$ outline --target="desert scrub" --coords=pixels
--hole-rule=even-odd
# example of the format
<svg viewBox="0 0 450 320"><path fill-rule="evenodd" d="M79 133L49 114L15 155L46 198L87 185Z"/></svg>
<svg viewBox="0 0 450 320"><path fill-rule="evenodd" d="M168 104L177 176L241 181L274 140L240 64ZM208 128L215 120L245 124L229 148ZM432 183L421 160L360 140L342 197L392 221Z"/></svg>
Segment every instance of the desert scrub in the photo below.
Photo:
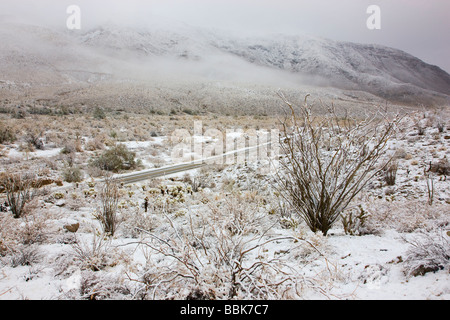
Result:
<svg viewBox="0 0 450 320"><path fill-rule="evenodd" d="M342 223L345 234L350 235L359 235L359 236L367 234L374 233L368 230L367 224L367 220L371 215L360 205L359 206L342 214L341 213Z"/></svg>
<svg viewBox="0 0 450 320"><path fill-rule="evenodd" d="M300 108L294 107L281 93L280 96L289 107L288 114L281 124L281 131L280 150L283 157L280 162L280 169L277 174L277 189L281 196L290 204L293 209L307 224L313 232L320 231L325 235L349 204L371 179L381 171L384 167L376 169L377 162L383 155L390 137L394 135L398 119L388 120L385 115L375 114L363 120L338 117L335 109L330 108L327 114L320 117L314 116L312 108L306 101Z"/></svg>
<svg viewBox="0 0 450 320"><path fill-rule="evenodd" d="M287 240L286 237L261 238L265 232L255 234L251 229L241 224L245 219L243 215L252 213L248 211L235 212L239 208L231 208L226 205L221 210L214 206L212 212L189 214L185 217L187 224L184 228L174 224L172 220L166 215L168 230L162 234L156 234L142 230L142 236L146 238L141 243L153 253L151 257L158 255L171 259L172 263L168 264L161 259L149 259L145 268L137 279L132 279L143 284L143 298L158 299L184 299L194 297L212 299L281 299L291 296L298 297L298 293L302 280L293 273L282 259L285 254L282 253L275 258L260 255L256 262L251 258L259 253L268 251L265 246L270 243L277 241Z"/></svg>
<svg viewBox="0 0 450 320"><path fill-rule="evenodd" d="M424 275L429 272L436 272L440 270L450 270L450 243L448 235L447 236L442 229L437 232L432 232L422 233L421 236L408 242L411 246L407 253L407 256L404 262L404 271L406 275L410 277L414 276Z"/></svg>
<svg viewBox="0 0 450 320"><path fill-rule="evenodd" d="M118 172L122 170L128 170L137 168L140 162L135 160L136 154L128 150L124 144L116 144L103 152L99 157L95 159L91 159L90 165L106 171Z"/></svg>
<svg viewBox="0 0 450 320"><path fill-rule="evenodd" d="M100 207L96 213L94 214L95 218L99 220L102 226L104 233L109 236L114 236L119 223L118 210L118 206L120 197L119 182L109 177L106 177L102 186L99 192Z"/></svg>
<svg viewBox="0 0 450 320"><path fill-rule="evenodd" d="M98 235L94 229L93 231L91 242L86 242L78 238L71 244L72 251L71 253L77 263L82 270L100 271L107 267L112 267L117 265L124 257L118 250L113 248L109 239L105 239L104 235Z"/></svg>
<svg viewBox="0 0 450 320"><path fill-rule="evenodd" d="M62 174L64 181L71 183L74 182L81 182L83 178L83 174L80 168L76 166L75 167L71 167L69 166L64 169Z"/></svg>
<svg viewBox="0 0 450 320"><path fill-rule="evenodd" d="M386 201L382 199L373 199L366 202L364 206L370 214L365 221L365 226L370 230L378 230L377 234L383 230L394 229L401 233L411 233L421 229L426 230L432 230L439 225L446 225L450 224L450 219L447 213L448 211L446 204L438 204L428 205L426 201L420 200L396 201ZM375 233L371 231L371 234Z"/></svg>
<svg viewBox="0 0 450 320"><path fill-rule="evenodd" d="M31 174L20 174L5 174L0 177L0 190L6 193L6 198L12 213L15 218L20 218L24 210L25 206L34 196L36 192L35 188L39 188L39 182L35 175Z"/></svg>
<svg viewBox="0 0 450 320"><path fill-rule="evenodd" d="M392 186L395 185L397 172L398 168L398 165L396 161L394 161L385 169L384 174L384 179L386 183L388 186Z"/></svg>
<svg viewBox="0 0 450 320"><path fill-rule="evenodd" d="M3 122L0 122L0 144L11 143L13 143L16 139L16 133L14 129L7 125Z"/></svg>

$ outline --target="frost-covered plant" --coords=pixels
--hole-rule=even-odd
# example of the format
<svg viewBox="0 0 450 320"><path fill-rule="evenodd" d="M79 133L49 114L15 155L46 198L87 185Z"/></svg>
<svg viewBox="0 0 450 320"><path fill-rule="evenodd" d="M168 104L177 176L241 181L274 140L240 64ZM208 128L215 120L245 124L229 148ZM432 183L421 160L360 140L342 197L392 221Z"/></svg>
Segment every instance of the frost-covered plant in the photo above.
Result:
<svg viewBox="0 0 450 320"><path fill-rule="evenodd" d="M35 176L31 174L19 174L7 174L0 178L0 187L6 194L8 204L12 213L15 218L20 218L24 210L26 204L32 199L35 194L34 190L39 186L39 183Z"/></svg>
<svg viewBox="0 0 450 320"><path fill-rule="evenodd" d="M397 201L390 202L380 199L373 199L365 204L370 214L366 222L366 226L372 230L379 231L389 229L394 229L402 233L410 233L420 229L430 231L440 225L446 225L450 223L450 219L447 213L447 209L448 205L436 203L432 206L428 205L425 201L419 200Z"/></svg>
<svg viewBox="0 0 450 320"><path fill-rule="evenodd" d="M354 210L350 210L344 214L341 214L342 222L344 229L345 234L350 235L362 235L367 233L366 228L366 222L369 216L369 213L363 209L361 205Z"/></svg>
<svg viewBox="0 0 450 320"><path fill-rule="evenodd" d="M100 208L95 216L100 222L103 228L104 233L110 236L114 236L119 223L119 219L117 213L118 209L118 205L120 197L119 182L111 177L106 177L99 193L100 204Z"/></svg>
<svg viewBox="0 0 450 320"><path fill-rule="evenodd" d="M247 214L251 216L256 212L249 210L235 211L224 204L222 209L210 211L204 214L198 213L188 215L188 223L184 228L178 226L166 215L170 228L162 235L149 232L142 230L146 240L142 242L143 246L149 249L152 254L145 271L138 281L143 284L146 297L153 299L183 299L187 298L210 299L239 299L243 298L256 299L268 299L281 298L290 295L298 295L298 284L302 281L297 279L294 272L284 263L280 256L269 258L260 254L268 244L285 238L264 236L266 231L259 231L242 215Z"/></svg>
<svg viewBox="0 0 450 320"><path fill-rule="evenodd" d="M450 241L448 235L441 230L437 233L424 233L418 238L408 242L411 246L407 253L407 257L404 261L404 272L408 277L423 275L429 272L434 272L445 269L450 270Z"/></svg>
<svg viewBox="0 0 450 320"><path fill-rule="evenodd" d="M388 186L392 186L395 185L398 166L397 162L394 161L388 166L384 172L384 179L386 183Z"/></svg>
<svg viewBox="0 0 450 320"><path fill-rule="evenodd" d="M98 271L103 269L108 266L115 266L118 262L118 257L113 249L110 244L110 240L106 240L103 235L98 235L94 233L91 242L87 243L77 238L75 240L71 245L73 256L78 263L79 261L81 269L86 270Z"/></svg>
<svg viewBox="0 0 450 320"><path fill-rule="evenodd" d="M62 174L64 181L71 183L74 182L81 182L83 178L83 174L81 170L78 166L72 167L74 166L69 166L64 169Z"/></svg>
<svg viewBox="0 0 450 320"><path fill-rule="evenodd" d="M16 247L14 251L10 254L9 259L9 263L12 267L25 266L30 266L38 262L42 259L42 254L40 251L38 246L34 245L22 245L17 247Z"/></svg>
<svg viewBox="0 0 450 320"><path fill-rule="evenodd" d="M139 210L126 210L123 214L123 220L121 224L121 232L125 237L138 238L140 233L140 229L150 232L154 230L158 224L159 215L154 215L153 210L147 214Z"/></svg>
<svg viewBox="0 0 450 320"><path fill-rule="evenodd" d="M348 205L370 180L385 167L376 168L377 163L384 153L389 139L394 134L398 120L390 120L383 114L375 114L363 120L359 120L339 117L334 108L330 108L328 113L320 118L313 115L312 108L306 102L299 108L294 107L281 93L281 97L290 109L289 114L281 123L280 151L283 156L280 161L280 169L277 175L277 188L281 195L289 202L296 213L303 218L313 232L320 231L325 235Z"/></svg>
<svg viewBox="0 0 450 320"><path fill-rule="evenodd" d="M16 135L15 130L8 125L6 125L2 120L0 123L0 144L9 143L13 143L16 139Z"/></svg>
<svg viewBox="0 0 450 320"><path fill-rule="evenodd" d="M141 163L135 159L136 154L133 152L128 150L124 144L116 144L109 149L105 150L99 157L90 161L90 165L99 169L108 171L117 172L124 170L135 169Z"/></svg>
<svg viewBox="0 0 450 320"><path fill-rule="evenodd" d="M80 285L79 290L79 298L89 300L122 300L127 297L131 294L131 290L124 282L121 276L115 275L109 275L99 274L98 272L94 272L90 270L86 270L81 273ZM74 298L78 298L77 296Z"/></svg>

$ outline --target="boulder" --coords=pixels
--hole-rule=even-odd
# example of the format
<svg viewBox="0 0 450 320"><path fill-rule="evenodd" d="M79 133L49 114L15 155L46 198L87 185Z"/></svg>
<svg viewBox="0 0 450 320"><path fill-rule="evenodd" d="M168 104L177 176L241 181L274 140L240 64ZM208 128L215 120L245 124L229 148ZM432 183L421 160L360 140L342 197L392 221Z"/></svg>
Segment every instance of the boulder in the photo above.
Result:
<svg viewBox="0 0 450 320"><path fill-rule="evenodd" d="M64 228L68 231L72 233L76 233L78 230L80 225L77 221L77 223L69 224L64 225Z"/></svg>

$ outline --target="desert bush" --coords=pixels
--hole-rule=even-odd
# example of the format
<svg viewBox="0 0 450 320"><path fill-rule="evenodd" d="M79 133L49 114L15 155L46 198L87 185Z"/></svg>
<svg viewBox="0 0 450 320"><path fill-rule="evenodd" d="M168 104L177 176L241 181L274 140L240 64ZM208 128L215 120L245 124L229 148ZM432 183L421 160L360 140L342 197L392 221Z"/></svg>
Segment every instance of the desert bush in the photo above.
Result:
<svg viewBox="0 0 450 320"><path fill-rule="evenodd" d="M384 172L384 179L386 183L388 186L392 186L395 185L398 166L397 162L394 161L388 166Z"/></svg>
<svg viewBox="0 0 450 320"><path fill-rule="evenodd" d="M80 285L79 290L79 296L74 297L89 300L121 300L130 295L132 291L123 283L123 279L119 276L111 275L104 275L90 270L86 270L81 273Z"/></svg>
<svg viewBox="0 0 450 320"><path fill-rule="evenodd" d="M35 194L35 190L39 185L39 183L35 176L31 174L5 174L0 180L0 189L3 189L6 194L8 204L12 213L15 218L20 218L24 210L25 205L32 199Z"/></svg>
<svg viewBox="0 0 450 320"><path fill-rule="evenodd" d="M6 125L2 122L0 122L0 144L9 143L13 143L16 139L16 134L14 130L10 127Z"/></svg>
<svg viewBox="0 0 450 320"><path fill-rule="evenodd" d="M26 118L28 114L26 110L21 108L19 108L19 109L13 112L12 117L18 119L24 119Z"/></svg>
<svg viewBox="0 0 450 320"><path fill-rule="evenodd" d="M104 151L97 159L91 160L91 165L100 169L103 170L115 172L119 172L121 170L127 170L136 168L138 166L138 162L135 159L135 153L128 150L126 146L122 144L117 144L112 147Z"/></svg>
<svg viewBox="0 0 450 320"><path fill-rule="evenodd" d="M64 181L71 183L74 182L81 182L83 178L83 174L80 168L76 166L74 167L66 167L62 173Z"/></svg>
<svg viewBox="0 0 450 320"><path fill-rule="evenodd" d="M106 115L104 109L99 107L95 107L92 114L94 118L94 119L98 119L101 120L106 118Z"/></svg>
<svg viewBox="0 0 450 320"><path fill-rule="evenodd" d="M27 143L36 149L41 150L45 149L44 148L44 144L42 138L42 132L39 131L35 129L29 129L26 134L25 139Z"/></svg>
<svg viewBox="0 0 450 320"><path fill-rule="evenodd" d="M51 231L49 227L48 222L49 216L47 212L40 212L36 210L36 206L35 201L32 201L30 205L27 206L27 213L22 216L23 220L20 224L17 230L16 238L23 244L28 245L36 244L40 244L46 241L51 235ZM35 206L31 211L29 206L33 206L33 203Z"/></svg>
<svg viewBox="0 0 450 320"><path fill-rule="evenodd" d="M123 221L121 224L121 234L125 237L138 238L141 233L139 230L144 230L150 232L154 230L158 224L158 216L151 214L145 214L138 210L134 211L130 210L126 210L123 214Z"/></svg>
<svg viewBox="0 0 450 320"><path fill-rule="evenodd" d="M0 256L9 256L12 260L11 256L15 256L14 260L22 255L27 255L27 252L22 252L25 246L35 246L43 243L49 239L53 235L53 231L48 222L50 216L48 212L40 212L33 207L34 211L29 206L37 205L37 201L33 201L26 209L27 213L23 215L21 219L16 219L11 215L2 215L0 222Z"/></svg>
<svg viewBox="0 0 450 320"><path fill-rule="evenodd" d="M254 261L254 256L264 251L266 246L271 242L286 240L291 237L267 237L270 226L264 226L257 213L238 199L234 199L219 206L211 201L207 212L188 215L186 227L176 226L167 214L165 217L169 227L164 234L157 234L141 230L146 239L141 243L151 251L151 257L160 256L166 259L149 259L144 272L137 281L143 284L146 297L153 299L242 299L273 299L299 295L298 291L301 281L282 259L282 253L273 258L261 256ZM172 263L164 263L168 258ZM243 206L236 207L237 202ZM251 217L256 217L254 222Z"/></svg>
<svg viewBox="0 0 450 320"><path fill-rule="evenodd" d="M95 215L95 218L99 220L102 226L104 233L110 236L114 236L114 235L119 223L118 214L117 216L119 198L120 200L119 182L110 177L106 177L99 193L100 207L98 211Z"/></svg>
<svg viewBox="0 0 450 320"><path fill-rule="evenodd" d="M384 199L369 199L364 206L370 213L364 224L371 230L381 230L393 229L401 233L411 233L420 229L427 230L433 230L437 226L450 224L450 218L447 213L447 209L448 205L436 203L431 206L422 200L413 200L409 199L405 201L387 201Z"/></svg>
<svg viewBox="0 0 450 320"><path fill-rule="evenodd" d="M61 154L69 154L77 152L81 152L83 151L80 139L78 139L74 141L65 141L62 149L61 150Z"/></svg>
<svg viewBox="0 0 450 320"><path fill-rule="evenodd" d="M100 150L104 149L104 145L103 140L105 140L101 137L96 136L96 137L92 139L87 142L86 149L90 151Z"/></svg>
<svg viewBox="0 0 450 320"><path fill-rule="evenodd" d="M407 257L404 261L404 272L408 277L423 275L429 272L434 272L445 269L450 270L450 242L448 236L442 231L424 233L419 237L408 242L411 246L407 253Z"/></svg>
<svg viewBox="0 0 450 320"><path fill-rule="evenodd" d="M39 250L39 247L35 245L20 245L13 251L9 257L9 263L11 267L26 266L30 266L38 262L42 259L42 254Z"/></svg>
<svg viewBox="0 0 450 320"><path fill-rule="evenodd" d="M344 229L345 234L350 235L362 235L370 233L367 229L366 222L369 216L369 213L363 209L361 205L356 208L345 213L341 214L342 222Z"/></svg>
<svg viewBox="0 0 450 320"><path fill-rule="evenodd" d="M211 183L209 178L205 173L201 172L202 173L195 173L192 175L188 174L188 173L184 175L183 180L186 184L190 185L191 188L193 192L198 192L202 190L202 189L206 187L210 187Z"/></svg>
<svg viewBox="0 0 450 320"><path fill-rule="evenodd" d="M110 241L105 239L102 235L97 235L94 230L91 243L87 243L77 238L75 240L71 245L72 250L72 254L75 259L75 261L79 263L82 270L87 270L98 271L103 269L108 266L113 266L117 264L116 258L113 253L110 245Z"/></svg>
<svg viewBox="0 0 450 320"><path fill-rule="evenodd" d="M384 167L376 169L376 164L384 153L389 139L393 134L398 120L389 121L383 114L375 114L362 121L339 117L334 109L330 108L327 114L320 117L313 116L311 107L305 102L303 106L296 109L281 93L280 96L289 107L289 114L281 123L282 130L281 134L280 149L283 156L280 162L280 169L277 174L277 188L279 192L290 204L296 213L302 217L313 232L320 231L325 235L348 205L372 178L381 171Z"/></svg>

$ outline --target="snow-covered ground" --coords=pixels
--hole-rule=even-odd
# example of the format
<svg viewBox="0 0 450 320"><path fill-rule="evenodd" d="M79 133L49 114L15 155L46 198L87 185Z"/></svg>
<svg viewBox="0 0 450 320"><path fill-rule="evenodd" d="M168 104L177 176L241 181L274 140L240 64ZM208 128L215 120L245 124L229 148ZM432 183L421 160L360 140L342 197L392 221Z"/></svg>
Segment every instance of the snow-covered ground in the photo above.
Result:
<svg viewBox="0 0 450 320"><path fill-rule="evenodd" d="M428 204L427 182L423 172L432 164L448 159L450 152L448 129L441 134L431 125L421 134L409 126L390 143L390 153L397 153L398 169L395 186L385 186L382 176L372 181L356 202L369 214L362 235L347 235L339 220L326 236L313 233L296 216L282 217L277 206L278 199L271 188L269 176L260 174L255 163L238 164L233 166L215 166L172 177L122 186L119 207L120 224L113 238L102 236L100 223L94 216L100 205L98 194L101 184L89 179L77 185L65 183L62 188L54 187L32 201L27 215L15 220L9 212L0 212L0 299L182 299L193 297L228 299L232 290L236 290L234 299L264 298L279 299L450 299L450 235L450 181L438 173L433 174L434 197L432 206ZM159 137L151 141L125 143L142 158L154 144L165 144L165 137ZM433 270L420 269L420 264L436 266ZM59 149L35 155L50 156ZM21 156L17 151L10 150L9 157ZM143 206L146 196L149 200L148 212ZM160 156L168 161L168 148ZM68 230L78 224L79 228L74 233Z"/></svg>

